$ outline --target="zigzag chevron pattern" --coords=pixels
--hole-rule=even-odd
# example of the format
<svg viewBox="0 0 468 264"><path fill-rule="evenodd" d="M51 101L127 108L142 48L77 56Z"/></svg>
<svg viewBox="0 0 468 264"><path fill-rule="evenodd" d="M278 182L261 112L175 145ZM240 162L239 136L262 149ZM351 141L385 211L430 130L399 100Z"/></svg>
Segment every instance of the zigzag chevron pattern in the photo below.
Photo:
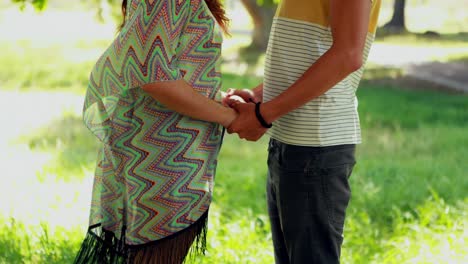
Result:
<svg viewBox="0 0 468 264"><path fill-rule="evenodd" d="M93 190L90 225L101 223L106 230L113 231L119 238L122 225L127 225L126 244L139 245L161 239L185 228L194 223L209 208L217 157L221 139L220 127L215 124L189 118L168 109L139 89L144 84L161 81L184 79L193 86L196 91L212 99L220 88L221 80L219 60L221 45L221 33L205 3L199 0L133 0L128 3L127 23L115 40L99 59L92 71L84 105L84 123L104 143L98 159Z"/></svg>

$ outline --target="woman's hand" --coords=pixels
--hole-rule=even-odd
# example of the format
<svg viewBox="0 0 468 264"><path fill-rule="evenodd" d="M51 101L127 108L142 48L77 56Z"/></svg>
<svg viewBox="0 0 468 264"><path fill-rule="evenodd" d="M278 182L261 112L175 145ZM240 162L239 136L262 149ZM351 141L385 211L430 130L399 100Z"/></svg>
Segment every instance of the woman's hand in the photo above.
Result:
<svg viewBox="0 0 468 264"><path fill-rule="evenodd" d="M227 90L226 96L223 97L223 104L228 105L227 103L231 98L237 101L241 99L243 100L239 102L252 102L256 103L261 101L261 98L258 98L255 94L253 90L247 89L233 89L231 88Z"/></svg>
<svg viewBox="0 0 468 264"><path fill-rule="evenodd" d="M226 95L223 99L222 101L223 105L227 106L228 107L232 107L234 103L239 102L239 103L243 103L247 102L240 96L236 95Z"/></svg>

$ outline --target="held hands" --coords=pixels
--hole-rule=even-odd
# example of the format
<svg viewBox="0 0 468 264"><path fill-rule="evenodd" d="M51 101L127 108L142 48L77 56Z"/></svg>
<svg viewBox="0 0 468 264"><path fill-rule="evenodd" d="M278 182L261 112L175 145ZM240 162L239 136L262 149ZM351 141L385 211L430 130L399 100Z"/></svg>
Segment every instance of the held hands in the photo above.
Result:
<svg viewBox="0 0 468 264"><path fill-rule="evenodd" d="M246 89L240 90L229 89L227 93L223 97L222 101L223 105L228 106L234 109L238 114L237 118L227 127L228 134L237 133L240 138L245 139L249 141L256 141L262 137L266 132L267 128L263 127L257 118L255 114L255 103L260 102L259 98L256 98L254 94L251 90Z"/></svg>
<svg viewBox="0 0 468 264"><path fill-rule="evenodd" d="M230 88L223 96L223 101L222 101L227 107L228 105L228 101L232 99L238 99L239 97L243 99L244 102L251 102L255 103L263 101L261 100L263 99L258 97L260 96L256 96L252 90L246 89L241 89L243 90L238 89L234 89Z"/></svg>

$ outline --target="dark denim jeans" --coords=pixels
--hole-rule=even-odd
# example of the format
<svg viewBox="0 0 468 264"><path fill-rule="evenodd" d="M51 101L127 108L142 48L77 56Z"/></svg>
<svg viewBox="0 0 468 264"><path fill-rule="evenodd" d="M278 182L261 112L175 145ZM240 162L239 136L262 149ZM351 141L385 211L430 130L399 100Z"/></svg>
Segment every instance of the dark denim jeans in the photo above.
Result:
<svg viewBox="0 0 468 264"><path fill-rule="evenodd" d="M267 191L268 208L271 225L276 264L330 264L339 263L341 247L343 240L343 229L346 209L349 201L351 192L348 181L355 163L355 145L344 145L324 147L307 147L290 145L271 139L269 145Z"/></svg>

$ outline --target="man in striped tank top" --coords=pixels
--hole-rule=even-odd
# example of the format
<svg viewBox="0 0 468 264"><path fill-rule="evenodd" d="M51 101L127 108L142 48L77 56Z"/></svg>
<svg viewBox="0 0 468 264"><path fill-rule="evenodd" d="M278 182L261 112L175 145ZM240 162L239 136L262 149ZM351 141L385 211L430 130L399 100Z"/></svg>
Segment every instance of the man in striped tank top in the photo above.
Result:
<svg viewBox="0 0 468 264"><path fill-rule="evenodd" d="M242 103L228 97L225 101L240 114L228 129L229 133L238 133L240 137L249 140L258 140L266 131L271 137L269 145L267 195L276 263L327 263L339 263L346 209L350 198L350 189L348 180L355 163L355 145L361 143L361 137L357 105L356 91L363 72L363 67L374 39L381 0L282 0L274 18L266 56L264 82L252 90L229 90L228 95L236 95L254 103Z"/></svg>

